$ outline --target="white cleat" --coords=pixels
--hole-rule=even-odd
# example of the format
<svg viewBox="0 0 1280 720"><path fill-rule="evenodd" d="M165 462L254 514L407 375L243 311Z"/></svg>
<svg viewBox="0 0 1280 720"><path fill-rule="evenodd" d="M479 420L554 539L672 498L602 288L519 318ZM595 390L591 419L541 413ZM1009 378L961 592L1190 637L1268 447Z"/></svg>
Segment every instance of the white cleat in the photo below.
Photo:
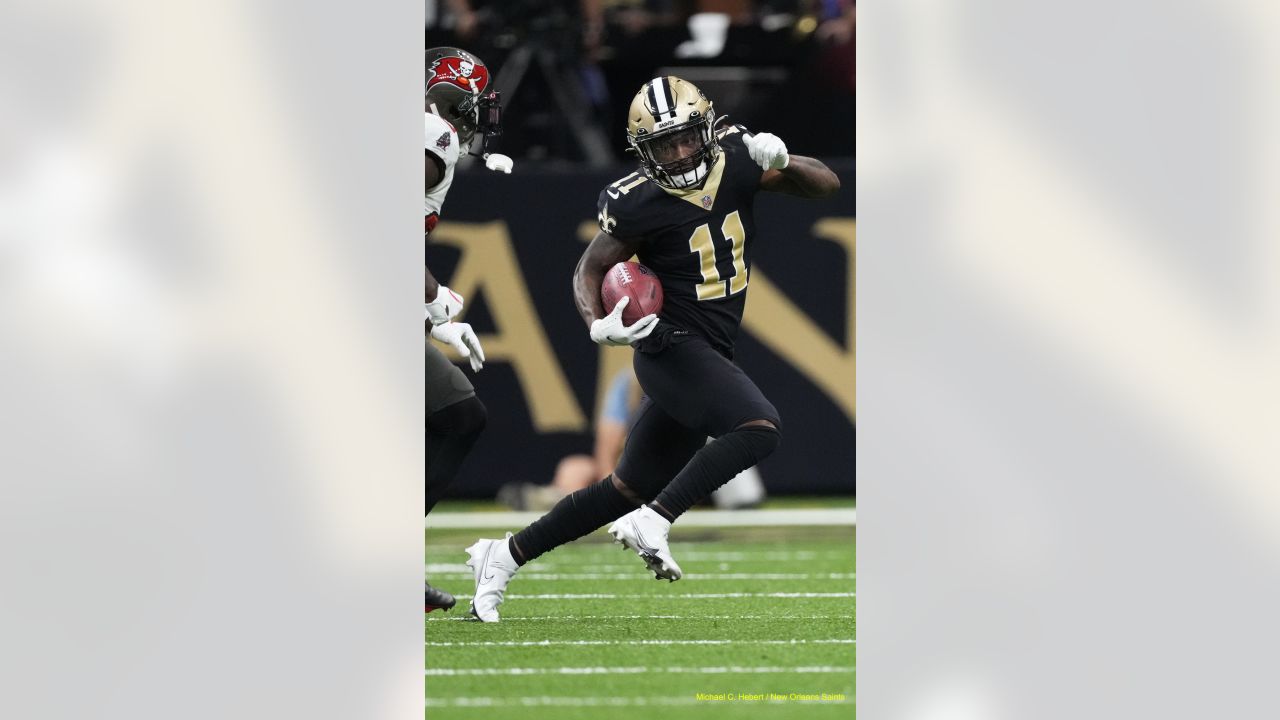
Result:
<svg viewBox="0 0 1280 720"><path fill-rule="evenodd" d="M509 582L519 567L510 553L508 543L512 533L507 533L504 539L481 539L465 551L471 556L466 564L474 571L475 594L471 602L470 613L483 622L499 622L498 606L503 602L505 591Z"/></svg>
<svg viewBox="0 0 1280 720"><path fill-rule="evenodd" d="M636 552L646 563L649 569L655 573L656 579L666 579L673 582L682 578L682 571L673 558L668 545L668 536L671 523L647 506L643 506L620 518L609 527L608 532L614 537L615 541Z"/></svg>

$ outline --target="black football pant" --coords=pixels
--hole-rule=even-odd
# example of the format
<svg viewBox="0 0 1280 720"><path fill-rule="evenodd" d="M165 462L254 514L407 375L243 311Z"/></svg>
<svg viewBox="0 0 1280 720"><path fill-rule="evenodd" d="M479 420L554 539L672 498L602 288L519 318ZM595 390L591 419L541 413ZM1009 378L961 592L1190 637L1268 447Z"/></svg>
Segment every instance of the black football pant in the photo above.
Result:
<svg viewBox="0 0 1280 720"><path fill-rule="evenodd" d="M635 374L646 394L632 426L615 475L644 500L672 520L743 471L768 456L780 442L780 421L776 410L744 372L697 335L674 335L667 346L655 353L635 352L634 362ZM707 445L706 437L717 438Z"/></svg>
<svg viewBox="0 0 1280 720"><path fill-rule="evenodd" d="M622 457L613 476L564 498L554 509L513 538L512 553L523 564L557 546L588 534L646 502L672 520L741 472L768 456L779 445L781 426L777 411L745 373L696 334L673 336L665 347L653 353L635 352L633 365L645 396L632 422ZM614 478L625 485L626 493L615 487ZM772 427L759 424L766 420Z"/></svg>

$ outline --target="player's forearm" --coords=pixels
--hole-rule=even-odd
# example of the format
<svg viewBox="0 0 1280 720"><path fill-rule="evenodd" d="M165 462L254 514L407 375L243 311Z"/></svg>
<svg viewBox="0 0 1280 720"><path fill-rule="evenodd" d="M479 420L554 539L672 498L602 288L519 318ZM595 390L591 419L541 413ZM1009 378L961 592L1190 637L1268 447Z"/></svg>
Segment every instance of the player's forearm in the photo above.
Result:
<svg viewBox="0 0 1280 720"><path fill-rule="evenodd" d="M605 315L600 295L600 290L603 280L605 268L597 263L591 261L589 254L584 254L576 267L573 278L573 285L575 304L578 310L588 327L596 320Z"/></svg>
<svg viewBox="0 0 1280 720"><path fill-rule="evenodd" d="M795 190L794 194L812 198L821 198L830 196L840 189L841 184L837 175L821 161L810 157L791 154L787 167L780 170L781 175L787 179Z"/></svg>
<svg viewBox="0 0 1280 720"><path fill-rule="evenodd" d="M434 301L438 293L438 283L430 271L424 265L425 273L425 302L429 303Z"/></svg>

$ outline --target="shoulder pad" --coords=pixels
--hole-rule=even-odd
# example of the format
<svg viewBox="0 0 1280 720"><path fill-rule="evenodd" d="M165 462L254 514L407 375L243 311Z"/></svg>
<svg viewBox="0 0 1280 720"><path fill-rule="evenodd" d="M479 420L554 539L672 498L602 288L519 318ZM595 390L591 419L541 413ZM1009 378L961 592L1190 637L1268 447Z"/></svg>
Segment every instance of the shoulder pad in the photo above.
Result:
<svg viewBox="0 0 1280 720"><path fill-rule="evenodd" d="M634 234L636 230L627 220L628 209L633 207L638 193L650 182L648 177L641 172L637 171L623 177L601 190L597 200L598 222L601 230L614 236L623 237Z"/></svg>
<svg viewBox="0 0 1280 720"><path fill-rule="evenodd" d="M717 140L723 141L731 137L738 136L739 141L742 134L750 134L750 131L744 126L737 124L723 127L717 130L716 134Z"/></svg>
<svg viewBox="0 0 1280 720"><path fill-rule="evenodd" d="M446 170L456 164L459 157L460 147L456 131L450 123L434 113L426 112L424 120L424 145L425 151L434 154L444 162Z"/></svg>

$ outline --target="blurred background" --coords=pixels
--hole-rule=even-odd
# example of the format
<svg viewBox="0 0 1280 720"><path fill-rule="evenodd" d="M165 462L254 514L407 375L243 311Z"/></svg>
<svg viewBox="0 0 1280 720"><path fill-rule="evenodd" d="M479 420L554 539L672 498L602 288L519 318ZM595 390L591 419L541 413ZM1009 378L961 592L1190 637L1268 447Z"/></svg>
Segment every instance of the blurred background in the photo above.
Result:
<svg viewBox="0 0 1280 720"><path fill-rule="evenodd" d="M698 85L730 122L783 137L791 152L823 158L845 181L838 196L817 201L762 194L757 201L758 230L747 310L735 358L780 410L785 443L725 506L758 505L765 495L853 495L855 449L854 295L855 13L852 0L710 1L640 0L428 0L425 48L456 45L486 62L502 95L504 133L497 148L516 159L513 175L491 174L472 158L463 161L425 254L434 274L468 300L465 318L480 333L489 361L473 382L490 411L488 426L452 488L455 498L494 498L518 509L542 509L564 492L609 473L621 447L627 413L638 397L629 374L630 349L603 349L591 343L572 300L571 275L578 259L596 229L596 198L602 188L637 168L625 150L625 112L639 86L656 75L677 75Z"/></svg>

